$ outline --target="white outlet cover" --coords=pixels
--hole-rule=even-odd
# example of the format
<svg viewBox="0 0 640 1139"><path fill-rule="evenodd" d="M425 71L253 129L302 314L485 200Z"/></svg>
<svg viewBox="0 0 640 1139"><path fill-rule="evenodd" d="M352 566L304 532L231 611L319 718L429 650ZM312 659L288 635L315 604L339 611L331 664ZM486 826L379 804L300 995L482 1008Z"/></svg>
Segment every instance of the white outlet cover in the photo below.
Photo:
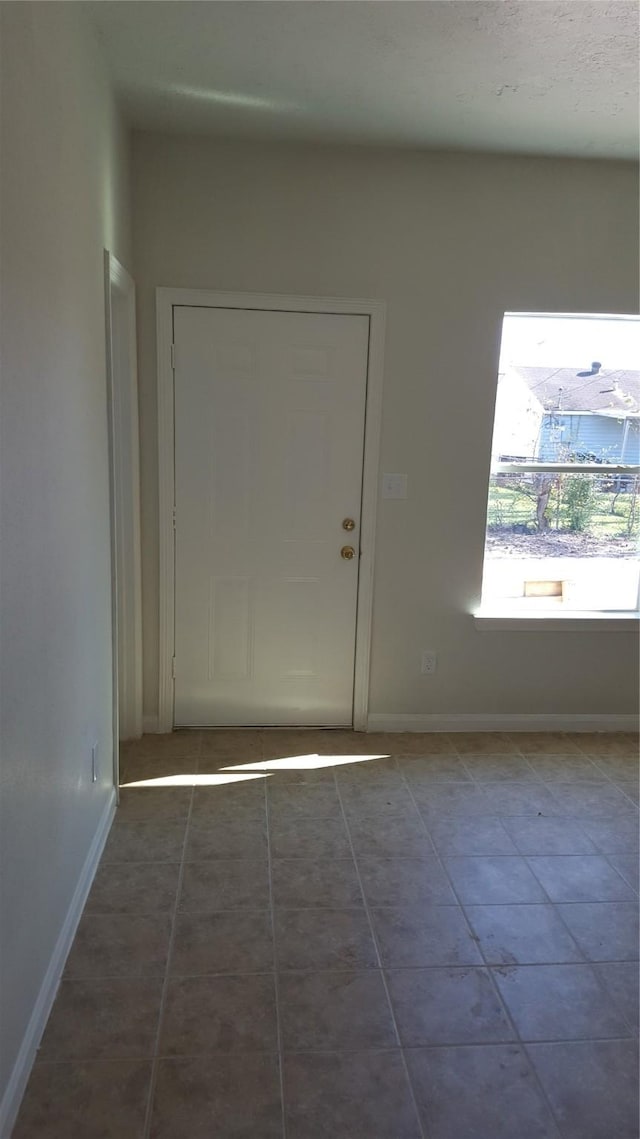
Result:
<svg viewBox="0 0 640 1139"><path fill-rule="evenodd" d="M382 497L386 499L407 499L407 474L393 473L385 473L382 477Z"/></svg>

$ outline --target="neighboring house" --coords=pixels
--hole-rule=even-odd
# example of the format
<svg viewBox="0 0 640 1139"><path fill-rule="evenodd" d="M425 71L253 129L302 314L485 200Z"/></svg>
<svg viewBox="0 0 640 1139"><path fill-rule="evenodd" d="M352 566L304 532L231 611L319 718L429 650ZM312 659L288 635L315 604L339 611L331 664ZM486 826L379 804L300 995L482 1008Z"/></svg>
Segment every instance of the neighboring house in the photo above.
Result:
<svg viewBox="0 0 640 1139"><path fill-rule="evenodd" d="M640 371L595 369L586 372L570 368L512 367L499 377L499 405L505 409L500 423L496 420L494 457L505 459L535 459L548 462L574 460L637 464L640 460Z"/></svg>

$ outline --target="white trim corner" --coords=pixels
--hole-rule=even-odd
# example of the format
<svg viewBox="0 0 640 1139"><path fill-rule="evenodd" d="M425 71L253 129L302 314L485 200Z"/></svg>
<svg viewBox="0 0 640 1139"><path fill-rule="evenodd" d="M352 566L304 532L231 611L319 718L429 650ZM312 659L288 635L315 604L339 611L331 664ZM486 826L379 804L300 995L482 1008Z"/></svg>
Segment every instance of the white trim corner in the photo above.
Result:
<svg viewBox="0 0 640 1139"><path fill-rule="evenodd" d="M143 693L140 474L135 283L125 268L109 251L104 250L104 271L109 433L112 585L112 631L114 706L114 746L120 734L128 739L142 735L142 711ZM117 786L117 751L114 762Z"/></svg>

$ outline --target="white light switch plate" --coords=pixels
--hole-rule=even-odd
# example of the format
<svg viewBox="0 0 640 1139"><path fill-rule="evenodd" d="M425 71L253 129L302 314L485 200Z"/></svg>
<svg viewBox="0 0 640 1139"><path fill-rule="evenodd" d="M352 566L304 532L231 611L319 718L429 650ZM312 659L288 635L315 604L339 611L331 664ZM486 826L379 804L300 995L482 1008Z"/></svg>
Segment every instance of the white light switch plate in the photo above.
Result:
<svg viewBox="0 0 640 1139"><path fill-rule="evenodd" d="M407 474L385 473L382 477L382 497L386 499L406 499L407 495Z"/></svg>

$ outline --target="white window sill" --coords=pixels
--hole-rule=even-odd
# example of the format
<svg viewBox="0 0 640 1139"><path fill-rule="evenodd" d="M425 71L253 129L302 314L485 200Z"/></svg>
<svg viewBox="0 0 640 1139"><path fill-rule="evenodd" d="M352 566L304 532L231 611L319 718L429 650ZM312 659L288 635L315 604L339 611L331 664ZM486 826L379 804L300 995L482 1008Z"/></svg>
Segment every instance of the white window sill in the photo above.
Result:
<svg viewBox="0 0 640 1139"><path fill-rule="evenodd" d="M590 632L613 632L638 633L640 629L640 611L616 611L594 612L539 610L533 613L503 609L488 609L474 614L475 627L483 631L500 630L512 630Z"/></svg>

